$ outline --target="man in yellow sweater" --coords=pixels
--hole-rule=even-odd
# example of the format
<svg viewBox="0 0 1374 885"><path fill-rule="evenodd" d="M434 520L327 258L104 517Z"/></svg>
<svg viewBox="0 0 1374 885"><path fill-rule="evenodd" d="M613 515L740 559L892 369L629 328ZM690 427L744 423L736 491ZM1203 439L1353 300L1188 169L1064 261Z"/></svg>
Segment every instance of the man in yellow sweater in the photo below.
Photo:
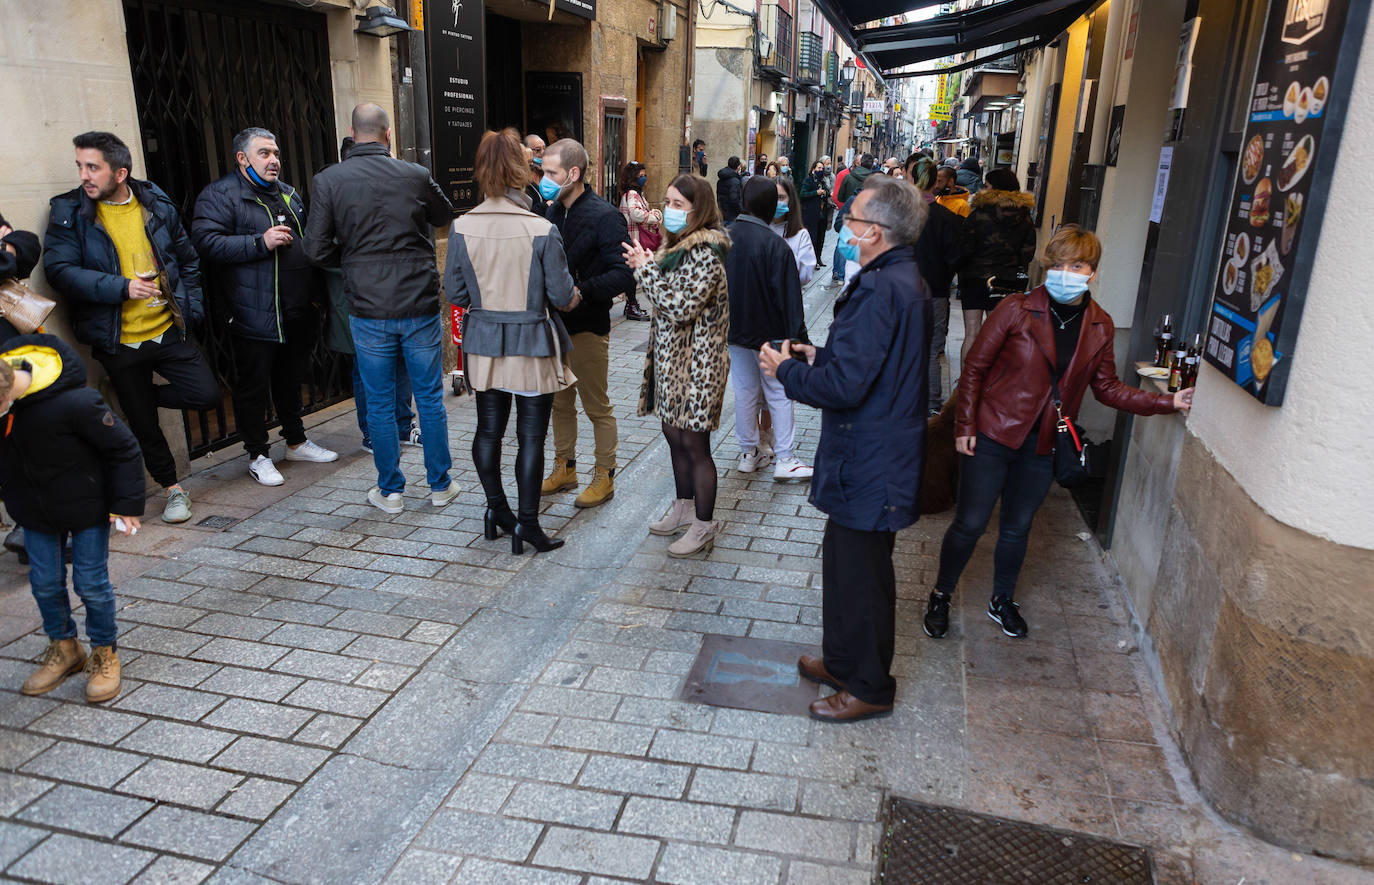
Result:
<svg viewBox="0 0 1374 885"><path fill-rule="evenodd" d="M131 177L132 155L122 140L109 132L88 132L73 138L81 186L50 200L51 215L45 240L44 269L51 285L64 296L76 339L88 345L106 371L139 444L149 473L167 490L163 521L178 523L191 519L190 498L178 482L175 460L159 425L159 408L204 410L217 406L222 400L219 384L190 334L204 316L199 260L171 200L157 185ZM153 384L153 373L165 378L168 384Z"/></svg>

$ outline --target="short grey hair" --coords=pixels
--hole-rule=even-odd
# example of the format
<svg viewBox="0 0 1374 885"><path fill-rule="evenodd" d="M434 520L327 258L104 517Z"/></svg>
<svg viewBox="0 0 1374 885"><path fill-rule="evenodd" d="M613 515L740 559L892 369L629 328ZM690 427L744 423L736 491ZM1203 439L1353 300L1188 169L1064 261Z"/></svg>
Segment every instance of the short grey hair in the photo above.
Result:
<svg viewBox="0 0 1374 885"><path fill-rule="evenodd" d="M869 220L882 226L889 241L895 244L913 244L918 240L928 218L928 209L924 198L919 190L910 183L900 179L875 175L868 178L862 187L862 191L871 191L872 195L866 203L865 214Z"/></svg>
<svg viewBox="0 0 1374 885"><path fill-rule="evenodd" d="M546 157L550 154L557 158L557 162L566 171L574 166L582 170L582 182L587 183L588 167L590 160L587 150L580 142L570 138L564 138L556 141L546 147L545 152Z"/></svg>
<svg viewBox="0 0 1374 885"><path fill-rule="evenodd" d="M238 153L247 154L252 140L256 138L264 138L276 143L277 139L274 133L264 128L258 127L249 127L239 132L233 139L233 152L236 158Z"/></svg>

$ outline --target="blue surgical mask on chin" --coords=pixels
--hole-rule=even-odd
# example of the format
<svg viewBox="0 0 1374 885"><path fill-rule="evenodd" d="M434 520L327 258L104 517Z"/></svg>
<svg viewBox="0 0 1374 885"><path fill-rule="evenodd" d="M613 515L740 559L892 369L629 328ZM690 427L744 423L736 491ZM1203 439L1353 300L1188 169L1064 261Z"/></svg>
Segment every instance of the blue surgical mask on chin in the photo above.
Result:
<svg viewBox="0 0 1374 885"><path fill-rule="evenodd" d="M859 262L860 258L859 246L857 241L859 238L847 224L844 224L840 233L840 241L837 247L840 255L847 261ZM862 235L867 236L868 232L872 230L871 225L869 230Z"/></svg>
<svg viewBox="0 0 1374 885"><path fill-rule="evenodd" d="M533 157L532 161L534 165L542 167L543 161L543 157Z"/></svg>
<svg viewBox="0 0 1374 885"><path fill-rule="evenodd" d="M552 201L558 197L563 188L546 174L540 180L538 187L539 192L542 198L547 201Z"/></svg>
<svg viewBox="0 0 1374 885"><path fill-rule="evenodd" d="M688 223L688 211L668 207L663 210L663 225L669 232L676 233L680 232L685 229Z"/></svg>
<svg viewBox="0 0 1374 885"><path fill-rule="evenodd" d="M787 215L789 211L789 204L784 201L780 201L777 205L774 216L775 219L780 219Z"/></svg>
<svg viewBox="0 0 1374 885"><path fill-rule="evenodd" d="M1091 275L1085 275L1061 269L1051 269L1047 274L1045 285L1052 299L1056 302L1062 304L1067 304L1077 301L1088 289Z"/></svg>

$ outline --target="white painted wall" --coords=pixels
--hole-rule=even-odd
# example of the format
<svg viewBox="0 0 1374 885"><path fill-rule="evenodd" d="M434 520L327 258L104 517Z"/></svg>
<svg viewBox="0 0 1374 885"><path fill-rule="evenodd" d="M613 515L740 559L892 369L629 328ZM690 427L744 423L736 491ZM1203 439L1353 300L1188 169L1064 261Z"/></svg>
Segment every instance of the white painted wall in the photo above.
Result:
<svg viewBox="0 0 1374 885"><path fill-rule="evenodd" d="M1263 406L1208 365L1204 367L1189 428L1264 509L1279 520L1307 532L1348 545L1374 550L1374 397L1370 357L1374 336L1374 286L1369 281L1370 231L1374 226L1374 205L1355 196L1365 191L1369 170L1374 164L1374 27L1366 32L1326 211L1284 404L1278 408Z"/></svg>

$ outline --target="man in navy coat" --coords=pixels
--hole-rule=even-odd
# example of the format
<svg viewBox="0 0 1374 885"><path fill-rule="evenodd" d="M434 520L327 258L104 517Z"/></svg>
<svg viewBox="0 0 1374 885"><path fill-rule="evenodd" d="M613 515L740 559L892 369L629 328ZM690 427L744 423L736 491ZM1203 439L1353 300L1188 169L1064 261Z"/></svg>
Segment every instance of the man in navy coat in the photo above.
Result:
<svg viewBox="0 0 1374 885"><path fill-rule="evenodd" d="M928 330L932 315L929 294L916 266L914 246L928 215L925 201L909 183L883 176L871 176L854 202L841 235L841 248L863 267L837 300L826 347L784 344L781 354L766 343L760 352L761 370L778 378L790 399L822 409L822 430L810 493L811 504L828 514L823 543L823 657L802 656L797 663L802 676L835 688L837 693L811 703L812 718L845 723L891 712L897 684L890 674L895 642L895 577L891 556L897 531L914 523L919 515L927 407Z"/></svg>

